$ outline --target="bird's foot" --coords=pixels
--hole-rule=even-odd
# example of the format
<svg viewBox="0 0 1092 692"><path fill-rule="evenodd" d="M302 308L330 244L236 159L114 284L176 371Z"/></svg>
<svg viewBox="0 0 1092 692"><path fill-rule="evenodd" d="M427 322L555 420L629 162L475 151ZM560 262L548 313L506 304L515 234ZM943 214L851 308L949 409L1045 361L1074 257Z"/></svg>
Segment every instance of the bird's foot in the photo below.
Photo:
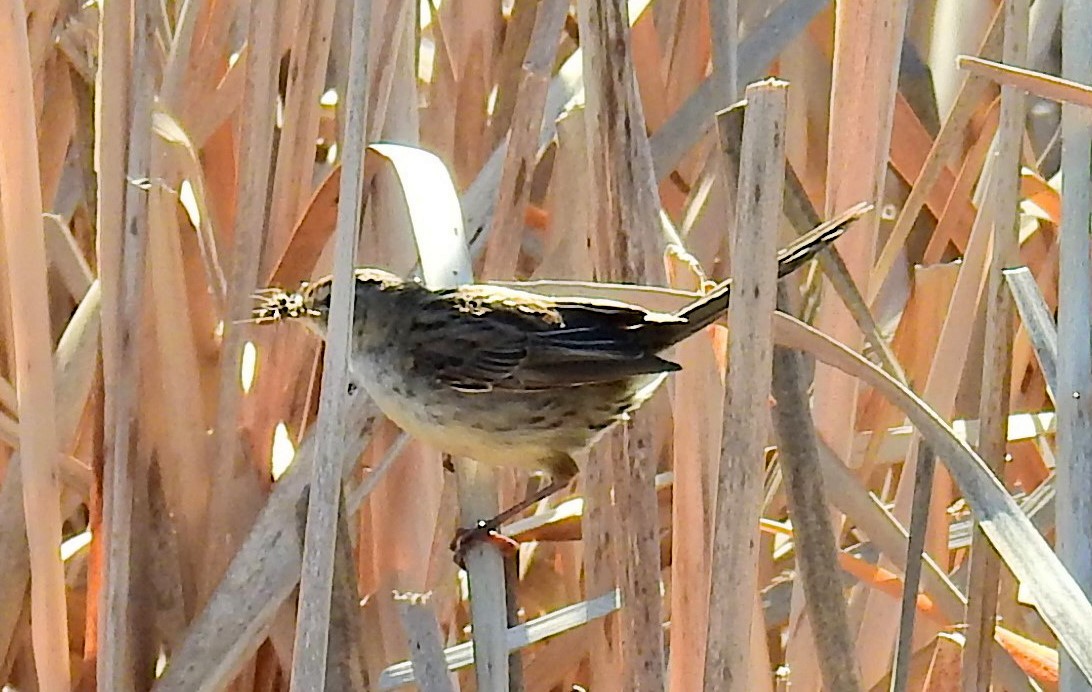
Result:
<svg viewBox="0 0 1092 692"><path fill-rule="evenodd" d="M503 554L511 554L518 550L519 543L512 539L499 533L496 526L491 522L483 520L471 528L458 528L449 548L454 552L454 561L460 568L465 569L465 557L468 550L475 544L481 542L488 542L494 545Z"/></svg>

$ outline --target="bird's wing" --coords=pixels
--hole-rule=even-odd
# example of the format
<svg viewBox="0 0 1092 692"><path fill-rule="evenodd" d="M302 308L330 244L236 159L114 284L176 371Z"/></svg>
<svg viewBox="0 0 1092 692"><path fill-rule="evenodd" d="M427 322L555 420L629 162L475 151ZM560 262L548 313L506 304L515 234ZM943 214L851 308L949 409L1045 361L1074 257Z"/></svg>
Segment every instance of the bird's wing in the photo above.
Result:
<svg viewBox="0 0 1092 692"><path fill-rule="evenodd" d="M642 345L638 332L648 322L671 318L623 304L606 301L552 300L520 292L466 287L440 295L416 314L417 326L409 332L420 336L412 346L413 367L460 391L479 392L501 389L513 391L536 390L618 380L632 376L678 370L679 366L655 355Z"/></svg>

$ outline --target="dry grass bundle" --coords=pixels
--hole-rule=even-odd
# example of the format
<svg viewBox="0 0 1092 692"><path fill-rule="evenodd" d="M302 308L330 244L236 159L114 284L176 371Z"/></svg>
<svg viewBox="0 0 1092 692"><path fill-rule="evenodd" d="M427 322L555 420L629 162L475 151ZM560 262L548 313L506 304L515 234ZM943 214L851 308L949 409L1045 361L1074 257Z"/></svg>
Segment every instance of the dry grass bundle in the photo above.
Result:
<svg viewBox="0 0 1092 692"><path fill-rule="evenodd" d="M1092 63L1092 1L931 2L696 0L421 0L87 3L4 0L0 15L0 557L0 681L16 690L396 689L632 690L1084 689L1092 675L1092 444L1092 277L1089 242ZM738 283L729 320L682 343L671 356L685 368L624 426L594 447L576 484L504 529L522 545L511 559L488 544L473 548L461 573L447 548L453 532L536 490L538 479L457 459L447 474L439 452L405 436L347 381L349 278L353 263L382 266L438 286L469 280L512 282L542 294L610 297L670 311L729 274ZM253 291L332 274L336 307L327 349L297 325L252 323ZM775 287L773 249L861 200L877 204L817 264Z"/></svg>

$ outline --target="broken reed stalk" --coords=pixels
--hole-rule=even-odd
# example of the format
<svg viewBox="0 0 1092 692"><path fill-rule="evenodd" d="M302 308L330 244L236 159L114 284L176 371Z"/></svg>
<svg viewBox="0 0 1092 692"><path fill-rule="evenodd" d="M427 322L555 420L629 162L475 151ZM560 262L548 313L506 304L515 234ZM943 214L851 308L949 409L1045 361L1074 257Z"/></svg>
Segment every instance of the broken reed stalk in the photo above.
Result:
<svg viewBox="0 0 1092 692"><path fill-rule="evenodd" d="M334 254L334 268L329 327L326 343L316 434L317 456L309 492L292 673L292 690L321 692L326 688L327 658L331 638L330 624L339 518L343 516L342 484L343 466L338 452L343 444L343 422L348 404L355 292L354 265L364 212L364 162L366 151L367 111L369 90L368 49L371 24L371 0L356 0L353 5L348 88L345 100L347 110Z"/></svg>
<svg viewBox="0 0 1092 692"><path fill-rule="evenodd" d="M927 444L920 444L918 452L917 470L914 481L914 492L905 559L903 566L904 573L898 634L890 686L891 692L907 692L913 649L913 638L923 560L925 556L925 543L936 463L936 457Z"/></svg>
<svg viewBox="0 0 1092 692"><path fill-rule="evenodd" d="M148 661L137 659L150 653L137 646L133 611L134 591L134 500L141 481L146 479L144 464L137 454L137 419L142 335L141 328L145 279L146 242L148 230L147 184L151 143L151 125L155 83L152 60L156 29L151 7L138 4L133 13L132 58L129 64L129 104L124 196L124 227L119 229L117 264L99 268L118 282L113 303L104 303L102 312L111 314L117 337L103 342L105 413L103 501L103 528L108 536L105 545L104 575L99 614L98 684L109 689L127 689L141 682L136 675Z"/></svg>
<svg viewBox="0 0 1092 692"><path fill-rule="evenodd" d="M841 255L835 247L831 246L817 255L820 266L859 328L871 350L887 372L900 381L906 382L905 375L886 340L882 336L865 300L849 272ZM820 224L822 220L808 198L802 182L789 162L787 162L785 188L784 213L798 234L806 233ZM728 161L730 185L734 186L740 155L739 138L730 136L740 125L721 117L718 121L722 125L718 140ZM736 112L741 119L746 102L742 101L725 110L725 115Z"/></svg>
<svg viewBox="0 0 1092 692"><path fill-rule="evenodd" d="M590 247L599 277L646 284L662 284L666 277L663 259L666 239L659 221L661 211L644 114L635 75L630 30L631 18L626 3L615 0L579 0L577 10L581 41L586 102L585 117L594 221ZM612 684L625 689L661 689L666 685L661 587L659 515L655 489L657 435L649 406L634 413L630 423L610 440L619 441L609 471L586 475L588 493L611 498L610 520L601 535L613 532L615 569L615 575L625 606L620 614L615 651L621 664L621 680ZM590 573L605 568L604 545L589 541L588 560Z"/></svg>
<svg viewBox="0 0 1092 692"><path fill-rule="evenodd" d="M764 450L768 435L768 406L772 360L772 336L770 320L776 304L776 250L783 195L785 160L785 120L788 84L775 79L748 86L739 171L736 234L732 241L733 299L729 308L729 362L725 406L725 425L715 499L710 594L704 682L705 690L752 690L750 655L752 628L763 625L753 621L754 603L758 587L757 534L761 508Z"/></svg>
<svg viewBox="0 0 1092 692"><path fill-rule="evenodd" d="M118 540L126 541L126 527L115 522L114 518L106 515L105 499L107 480L106 463L108 430L114 421L113 400L106 400L117 391L121 375L119 351L123 325L119 311L122 289L121 262L127 188L126 163L129 113L130 43L131 7L129 3L119 2L103 6L99 30L99 58L95 81L94 155L98 163L98 178L96 188L97 269L101 287L102 381L103 430L101 436L103 460L103 474L96 480L102 512L102 525L91 524L97 535L118 533ZM125 636L127 629L109 634L114 644L107 637L106 604L105 545L95 550L100 559L91 563L100 566L98 578L91 579L92 589L89 595L97 600L93 610L97 620L87 628L100 640L89 647L95 663L97 680L106 686L117 666L112 662L116 641Z"/></svg>
<svg viewBox="0 0 1092 692"><path fill-rule="evenodd" d="M1062 560L1087 594L1092 590L1092 490L1092 469L1088 463L1092 456L1092 272L1088 221L1092 207L1089 176L1092 133L1086 108L1062 104L1062 212L1059 246L1060 269L1058 291L1058 419L1057 456L1058 460L1057 549ZM1064 3L1062 29L1062 77L1088 85L1092 80L1092 43L1081 29L1092 24L1092 3L1085 1ZM1063 652L1060 663L1060 682L1063 689L1079 689L1086 684L1072 658Z"/></svg>
<svg viewBox="0 0 1092 692"><path fill-rule="evenodd" d="M433 692L454 692L455 689L450 680L441 631L434 611L429 602L429 594L396 593L394 597L409 644L414 680L422 690Z"/></svg>
<svg viewBox="0 0 1092 692"><path fill-rule="evenodd" d="M672 442L673 460L671 490L671 584L686 584L687 588L670 590L671 640L669 666L671 689L701 689L704 674L710 615L709 594L713 520L713 480L719 467L724 418L725 388L723 368L726 344L723 329L711 329L679 343L674 356L684 368L671 376L674 395L672 413L676 423ZM745 110L741 104L717 115L717 133L721 150L733 148L736 154L713 158L707 165L710 175L723 176L724 208L732 209L738 178L738 152ZM735 219L723 219L719 208L706 211L716 225L717 244L726 243L724 228L732 228Z"/></svg>
<svg viewBox="0 0 1092 692"><path fill-rule="evenodd" d="M1014 336L1015 330L1013 298L1002 272L1019 264L1020 173L1023 138L1026 121L1026 94L1014 87L1004 86L1001 90L1000 119L995 141L987 206L990 210L993 234L992 255L985 289L986 321L979 414L980 423L978 451L994 473L1003 480L1007 448ZM962 689L966 692L989 688L992 678L992 656L1001 562L981 530L975 530L971 550L968 582L967 635L962 667ZM1004 25L1003 58L1008 64L1023 64L1027 58L1029 4L1028 0L1007 0L1004 4Z"/></svg>

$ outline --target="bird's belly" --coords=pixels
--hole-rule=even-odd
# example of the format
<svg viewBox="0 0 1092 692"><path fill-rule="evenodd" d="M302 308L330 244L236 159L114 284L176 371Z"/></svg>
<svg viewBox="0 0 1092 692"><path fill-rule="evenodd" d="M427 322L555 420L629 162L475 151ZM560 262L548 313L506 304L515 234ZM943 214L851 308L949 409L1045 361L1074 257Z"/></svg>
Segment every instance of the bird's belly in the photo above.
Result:
<svg viewBox="0 0 1092 692"><path fill-rule="evenodd" d="M518 467L531 471L550 471L550 465L560 454L571 455L587 448L602 432L621 419L648 396L662 378L652 381L648 378L535 391L511 391L498 389L484 392L461 392L436 382L414 377L412 373L394 373L391 368L373 367L358 374L379 408L403 430L444 452L489 464Z"/></svg>

